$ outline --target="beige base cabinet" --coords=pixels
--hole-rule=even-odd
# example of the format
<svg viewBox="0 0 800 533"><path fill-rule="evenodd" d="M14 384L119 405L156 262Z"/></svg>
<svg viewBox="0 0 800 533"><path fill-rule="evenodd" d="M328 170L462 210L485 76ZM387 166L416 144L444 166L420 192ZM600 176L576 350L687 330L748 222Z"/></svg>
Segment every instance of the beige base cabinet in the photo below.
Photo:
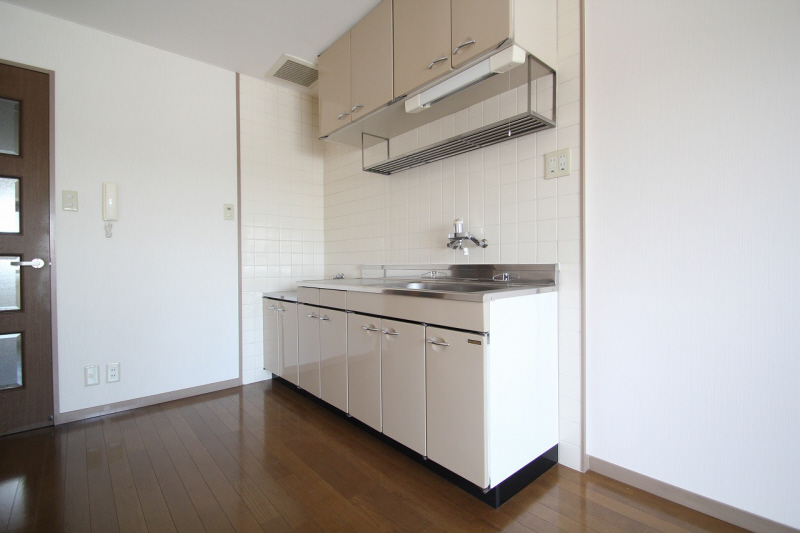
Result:
<svg viewBox="0 0 800 533"><path fill-rule="evenodd" d="M425 326L398 321L383 319L381 323L381 382L383 429L384 434L422 455L426 456L426 439Z"/></svg>
<svg viewBox="0 0 800 533"><path fill-rule="evenodd" d="M321 398L328 403L345 412L348 410L348 382L347 359L347 312L328 309L319 309L320 372Z"/></svg>
<svg viewBox="0 0 800 533"><path fill-rule="evenodd" d="M298 342L297 319L297 303L263 298L264 339L265 353L264 369L269 371L285 379L291 383L298 385Z"/></svg>
<svg viewBox="0 0 800 533"><path fill-rule="evenodd" d="M299 373L298 386L317 397L321 396L320 377L320 365L319 308L307 305L298 305Z"/></svg>
<svg viewBox="0 0 800 533"><path fill-rule="evenodd" d="M482 488L490 485L487 461L486 392L487 361L486 340L484 336L444 328L428 327L426 333L427 427L427 457Z"/></svg>
<svg viewBox="0 0 800 533"><path fill-rule="evenodd" d="M349 414L377 431L382 431L381 376L381 319L353 313L348 317L347 338L348 394Z"/></svg>

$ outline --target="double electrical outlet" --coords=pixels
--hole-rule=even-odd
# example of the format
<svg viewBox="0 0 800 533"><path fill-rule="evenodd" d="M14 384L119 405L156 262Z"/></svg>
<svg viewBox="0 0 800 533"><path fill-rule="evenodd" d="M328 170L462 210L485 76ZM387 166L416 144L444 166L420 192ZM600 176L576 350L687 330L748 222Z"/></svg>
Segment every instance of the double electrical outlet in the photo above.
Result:
<svg viewBox="0 0 800 533"><path fill-rule="evenodd" d="M85 386L89 386L98 385L100 380L99 371L99 365L84 366L84 374ZM106 382L109 383L120 381L120 363L116 362L106 364Z"/></svg>
<svg viewBox="0 0 800 533"><path fill-rule="evenodd" d="M545 154L545 179L554 178L569 175L571 172L570 149L568 148Z"/></svg>

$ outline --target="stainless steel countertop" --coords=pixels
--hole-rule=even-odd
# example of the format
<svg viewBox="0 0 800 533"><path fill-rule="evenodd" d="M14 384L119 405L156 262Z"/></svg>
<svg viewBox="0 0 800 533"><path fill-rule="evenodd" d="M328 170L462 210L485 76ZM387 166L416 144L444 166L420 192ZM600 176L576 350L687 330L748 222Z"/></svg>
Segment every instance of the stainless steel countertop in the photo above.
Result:
<svg viewBox="0 0 800 533"><path fill-rule="evenodd" d="M293 302L297 302L297 291L280 291L278 292L271 292L263 293L263 297L272 299L288 301Z"/></svg>
<svg viewBox="0 0 800 533"><path fill-rule="evenodd" d="M298 287L351 291L404 296L432 298L483 303L491 300L557 291L556 282L494 281L490 280L480 281L457 279L395 278L367 278L312 280L298 282Z"/></svg>

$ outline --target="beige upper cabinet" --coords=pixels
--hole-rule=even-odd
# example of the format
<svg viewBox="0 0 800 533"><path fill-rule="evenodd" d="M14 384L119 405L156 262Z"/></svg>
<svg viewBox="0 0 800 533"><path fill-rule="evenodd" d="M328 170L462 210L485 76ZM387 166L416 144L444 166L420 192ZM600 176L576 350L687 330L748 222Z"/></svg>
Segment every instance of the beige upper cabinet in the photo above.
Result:
<svg viewBox="0 0 800 533"><path fill-rule="evenodd" d="M350 33L351 69L351 120L355 120L387 103L393 99L393 49L392 0L384 0L352 28Z"/></svg>
<svg viewBox="0 0 800 533"><path fill-rule="evenodd" d="M321 138L350 122L351 99L350 54L350 47L351 43L350 32L347 32L319 56L318 60L319 80L319 125Z"/></svg>
<svg viewBox="0 0 800 533"><path fill-rule="evenodd" d="M394 97L404 96L424 84L451 70L450 0L394 0Z"/></svg>
<svg viewBox="0 0 800 533"><path fill-rule="evenodd" d="M452 65L454 69L459 67L474 57L494 49L512 35L512 0L451 0L452 21L452 38L451 43Z"/></svg>

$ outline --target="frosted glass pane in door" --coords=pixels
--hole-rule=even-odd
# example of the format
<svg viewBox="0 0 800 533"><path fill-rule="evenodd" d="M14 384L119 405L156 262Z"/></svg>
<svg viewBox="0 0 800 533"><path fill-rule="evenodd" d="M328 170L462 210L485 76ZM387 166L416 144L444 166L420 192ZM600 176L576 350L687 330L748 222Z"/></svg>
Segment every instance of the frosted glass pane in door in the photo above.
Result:
<svg viewBox="0 0 800 533"><path fill-rule="evenodd" d="M20 266L11 266L11 262L20 261L20 257L16 256L0 256L0 311L19 310L21 305L20 276Z"/></svg>
<svg viewBox="0 0 800 533"><path fill-rule="evenodd" d="M23 383L22 354L22 337L21 333L13 333L9 334L0 335L0 390L22 387Z"/></svg>
<svg viewBox="0 0 800 533"><path fill-rule="evenodd" d="M20 233L20 214L19 179L14 178L0 177L0 233Z"/></svg>
<svg viewBox="0 0 800 533"><path fill-rule="evenodd" d="M3 98L0 98L0 153L14 155L19 155L20 123L20 102Z"/></svg>

